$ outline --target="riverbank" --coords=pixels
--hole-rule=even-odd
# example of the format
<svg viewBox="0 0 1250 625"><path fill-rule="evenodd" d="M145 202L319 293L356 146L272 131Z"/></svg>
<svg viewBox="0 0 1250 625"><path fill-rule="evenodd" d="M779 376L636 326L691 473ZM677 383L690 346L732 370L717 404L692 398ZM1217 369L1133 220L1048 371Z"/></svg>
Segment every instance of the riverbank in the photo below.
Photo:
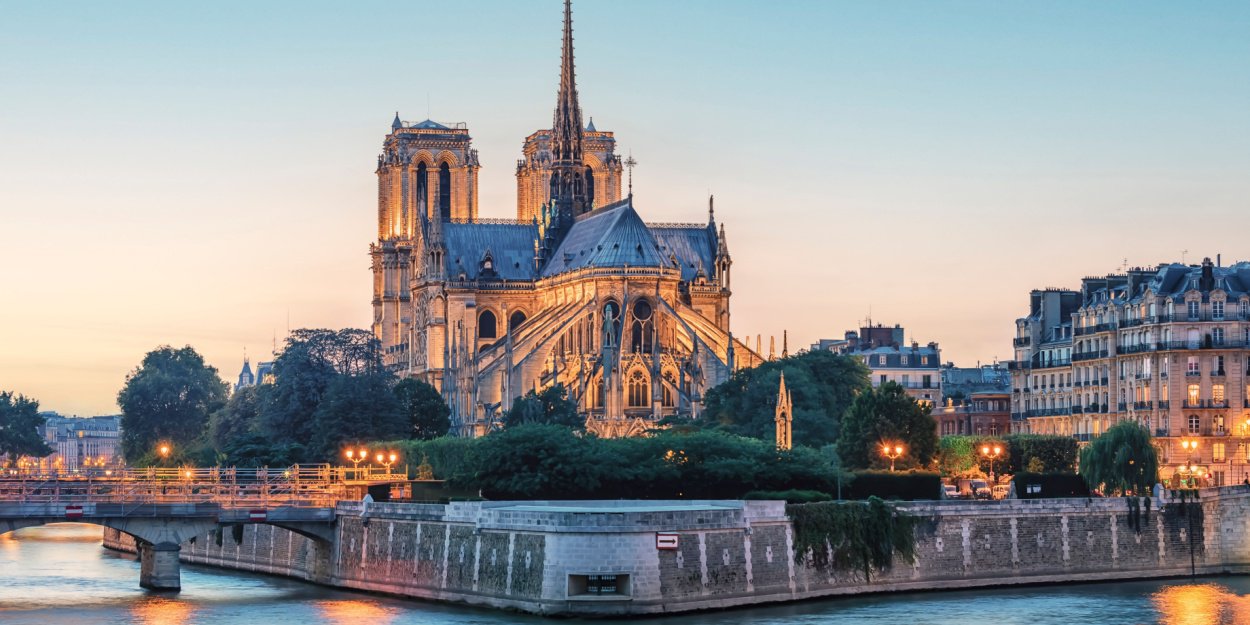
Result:
<svg viewBox="0 0 1250 625"><path fill-rule="evenodd" d="M286 576L338 587L554 615L635 615L745 606L837 595L1181 576L1250 573L1250 488L1205 489L1200 500L1201 514L1190 517L1159 511L1133 519L1121 499L1015 500L996 502L912 502L900 507L917 519L913 563L870 572L815 568L810 559L794 558L794 529L782 503L749 501L665 502L467 502L444 505L371 504L367 512L357 503L340 503L331 543L263 523L244 526L237 540L231 530L201 536L182 547L182 561ZM125 549L134 544L116 531L106 530L105 545Z"/></svg>

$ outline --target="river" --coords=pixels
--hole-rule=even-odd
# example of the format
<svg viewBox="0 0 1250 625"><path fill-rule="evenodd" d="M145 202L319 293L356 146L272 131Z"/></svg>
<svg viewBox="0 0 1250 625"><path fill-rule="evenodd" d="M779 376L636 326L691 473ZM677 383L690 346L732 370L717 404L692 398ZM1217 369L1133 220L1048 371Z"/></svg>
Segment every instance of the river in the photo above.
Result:
<svg viewBox="0 0 1250 625"><path fill-rule="evenodd" d="M154 625L292 624L303 625L479 625L572 623L501 612L343 592L280 578L185 565L182 571L183 592L174 594L147 593L138 587L138 564L132 557L102 549L100 527L77 524L61 524L27 529L0 536L0 623L7 625L117 624ZM707 625L727 623L829 625L1073 625L1156 623L1167 625L1250 625L1250 577L1219 577L1191 581L1181 580L1073 585L975 591L899 594L803 602L789 605L629 621L654 625Z"/></svg>

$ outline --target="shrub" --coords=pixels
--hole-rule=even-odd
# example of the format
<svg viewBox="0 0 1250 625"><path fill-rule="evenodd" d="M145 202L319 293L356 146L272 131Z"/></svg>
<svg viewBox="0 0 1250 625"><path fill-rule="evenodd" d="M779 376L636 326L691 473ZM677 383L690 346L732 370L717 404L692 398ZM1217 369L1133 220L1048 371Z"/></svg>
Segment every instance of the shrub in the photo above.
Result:
<svg viewBox="0 0 1250 625"><path fill-rule="evenodd" d="M753 500L783 500L788 503L795 504L831 501L834 498L828 493L819 491L805 490L791 490L781 491L752 491L745 494L742 499Z"/></svg>
<svg viewBox="0 0 1250 625"><path fill-rule="evenodd" d="M1008 473L1013 474L1023 472L1030 468L1034 459L1040 461L1042 473L1064 473L1074 471L1077 457L1078 446L1076 440L1069 436L1022 434L1016 434L1003 437L1008 446L1009 464Z"/></svg>
<svg viewBox="0 0 1250 625"><path fill-rule="evenodd" d="M1024 499L1079 497L1090 497L1090 492L1083 478L1077 475L1069 473L1018 473L1013 476L1014 491L1017 498ZM1029 492L1034 489L1038 492Z"/></svg>
<svg viewBox="0 0 1250 625"><path fill-rule="evenodd" d="M923 472L862 471L853 473L849 487L843 487L848 499L867 499L874 496L884 499L911 500L935 500L941 496L941 479L939 473Z"/></svg>

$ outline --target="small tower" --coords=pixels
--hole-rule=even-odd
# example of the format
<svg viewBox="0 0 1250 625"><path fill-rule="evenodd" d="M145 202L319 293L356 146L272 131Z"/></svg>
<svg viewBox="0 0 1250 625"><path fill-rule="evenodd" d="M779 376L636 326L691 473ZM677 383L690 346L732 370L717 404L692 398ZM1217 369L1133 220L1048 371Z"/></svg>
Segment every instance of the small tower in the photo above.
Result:
<svg viewBox="0 0 1250 625"><path fill-rule="evenodd" d="M779 450L790 450L792 446L792 400L791 395L785 384L783 371L780 378L779 388L775 410L775 435L776 445Z"/></svg>
<svg viewBox="0 0 1250 625"><path fill-rule="evenodd" d="M245 354L243 366L236 384L234 388L235 391L254 385L256 381L256 379L251 369L249 359Z"/></svg>

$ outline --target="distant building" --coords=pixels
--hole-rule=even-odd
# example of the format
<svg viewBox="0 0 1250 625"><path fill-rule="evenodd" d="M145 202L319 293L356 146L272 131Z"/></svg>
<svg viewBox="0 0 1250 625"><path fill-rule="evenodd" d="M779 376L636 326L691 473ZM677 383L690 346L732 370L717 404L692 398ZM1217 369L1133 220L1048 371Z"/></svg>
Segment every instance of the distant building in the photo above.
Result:
<svg viewBox="0 0 1250 625"><path fill-rule="evenodd" d="M938 403L942 397L940 355L940 349L937 343L931 342L923 346L913 340L909 345L905 341L905 330L899 324L892 327L868 324L858 331L848 331L842 340L823 339L812 345L811 349L851 355L860 358L871 371L871 384L875 388L888 381L900 384L910 396L920 402L930 405Z"/></svg>
<svg viewBox="0 0 1250 625"><path fill-rule="evenodd" d="M43 429L44 438L55 452L44 458L22 460L45 470L73 471L89 468L116 468L125 465L120 446L121 415L82 418L76 417L64 417L56 413L42 413L46 420Z"/></svg>
<svg viewBox="0 0 1250 625"><path fill-rule="evenodd" d="M234 387L234 391L258 384L270 384L274 382L273 365L273 361L264 362L258 363L255 375L252 372L249 359L245 356L242 370Z"/></svg>
<svg viewBox="0 0 1250 625"><path fill-rule="evenodd" d="M975 367L960 368L949 363L941 369L943 400L941 405L934 408L932 415L937 422L938 435L969 435L998 436L1010 432L1010 373L1006 365L997 363Z"/></svg>
<svg viewBox="0 0 1250 625"><path fill-rule="evenodd" d="M1083 279L1080 291L1054 289L1032 291L1029 314L1016 321L1012 369L1012 424L1015 431L1069 435L1082 442L1091 440L1119 421L1131 420L1151 430L1161 453L1161 476L1187 479L1196 474L1216 485L1238 483L1250 475L1250 261L1224 267L1208 258L1199 265L1173 263Z"/></svg>

